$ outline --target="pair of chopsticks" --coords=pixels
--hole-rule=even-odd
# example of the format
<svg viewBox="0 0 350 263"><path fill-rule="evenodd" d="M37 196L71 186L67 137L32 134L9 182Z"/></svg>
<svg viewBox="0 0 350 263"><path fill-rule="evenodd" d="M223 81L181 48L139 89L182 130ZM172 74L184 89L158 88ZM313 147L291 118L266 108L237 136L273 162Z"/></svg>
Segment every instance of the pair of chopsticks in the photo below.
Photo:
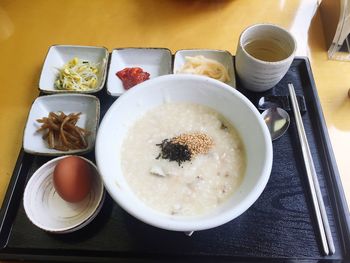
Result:
<svg viewBox="0 0 350 263"><path fill-rule="evenodd" d="M301 145L304 162L306 169L307 177L310 188L312 200L313 205L315 210L317 223L319 230L322 242L323 251L325 255L330 255L334 254L335 250L334 244L326 211L315 168L304 127L299 108L295 91L293 84L289 83L288 85L292 106L296 121L299 139Z"/></svg>

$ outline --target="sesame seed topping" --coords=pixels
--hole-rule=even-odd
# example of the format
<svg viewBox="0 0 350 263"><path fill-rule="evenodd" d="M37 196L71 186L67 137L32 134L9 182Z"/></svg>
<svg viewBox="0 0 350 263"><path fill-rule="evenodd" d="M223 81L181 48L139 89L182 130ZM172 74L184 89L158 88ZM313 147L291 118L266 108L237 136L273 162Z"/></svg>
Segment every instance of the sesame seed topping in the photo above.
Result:
<svg viewBox="0 0 350 263"><path fill-rule="evenodd" d="M194 133L184 133L170 139L166 139L161 142L163 143L157 144L161 149L160 154L155 158L158 159L160 158L167 159L170 161L176 161L180 166L183 161L189 161L195 156L199 154L207 154L211 148L214 144L212 138L207 135L203 133L196 132Z"/></svg>
<svg viewBox="0 0 350 263"><path fill-rule="evenodd" d="M192 156L200 154L207 154L213 145L214 144L212 138L211 138L207 135L203 133L196 132L194 133L185 133L171 139L172 143L177 143L183 145L187 145L190 151Z"/></svg>

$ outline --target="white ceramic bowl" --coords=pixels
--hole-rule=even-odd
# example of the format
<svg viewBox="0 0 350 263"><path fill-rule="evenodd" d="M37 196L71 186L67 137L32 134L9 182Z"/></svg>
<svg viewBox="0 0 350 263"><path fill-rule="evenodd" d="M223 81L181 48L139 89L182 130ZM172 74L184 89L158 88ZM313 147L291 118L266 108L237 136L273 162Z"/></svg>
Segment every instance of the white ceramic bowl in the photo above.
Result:
<svg viewBox="0 0 350 263"><path fill-rule="evenodd" d="M85 226L95 218L102 206L104 198L104 188L96 166L88 159L81 157L84 161L88 163L94 171L93 175L92 188L90 192L85 199L77 203L70 203L63 200L57 193L53 184L53 173L58 161L69 156L63 156L51 160L40 167L32 176L28 182L24 192L23 202L25 211L31 222L38 227L46 231L54 233L67 233L75 231Z"/></svg>
<svg viewBox="0 0 350 263"><path fill-rule="evenodd" d="M252 103L239 92L225 84L207 77L179 74L181 75L169 75L156 78L140 84L131 89L119 98L110 108L106 114L100 126L96 141L96 161L107 191L116 202L129 213L145 223L164 229L178 231L194 231L212 228L223 224L237 217L247 210L257 199L265 188L270 175L272 164L272 144L267 127L259 113ZM121 146L130 126L143 114L147 111L166 102L191 102L208 106L223 114L234 126L239 133L245 146L247 157L247 168L243 181L235 194L226 202L210 213L202 216L182 217L160 213L144 204L132 191L122 173L121 164Z"/></svg>

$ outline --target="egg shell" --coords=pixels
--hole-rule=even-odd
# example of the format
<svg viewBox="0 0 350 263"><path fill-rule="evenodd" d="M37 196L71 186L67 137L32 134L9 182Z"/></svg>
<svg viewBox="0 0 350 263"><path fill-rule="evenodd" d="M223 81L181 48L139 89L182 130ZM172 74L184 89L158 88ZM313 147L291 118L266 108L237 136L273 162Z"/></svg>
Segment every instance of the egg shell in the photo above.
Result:
<svg viewBox="0 0 350 263"><path fill-rule="evenodd" d="M82 159L77 156L69 156L59 161L54 170L53 179L55 189L62 199L68 202L72 202L73 203L82 201L88 194L91 190L92 178L92 170L89 164Z"/></svg>

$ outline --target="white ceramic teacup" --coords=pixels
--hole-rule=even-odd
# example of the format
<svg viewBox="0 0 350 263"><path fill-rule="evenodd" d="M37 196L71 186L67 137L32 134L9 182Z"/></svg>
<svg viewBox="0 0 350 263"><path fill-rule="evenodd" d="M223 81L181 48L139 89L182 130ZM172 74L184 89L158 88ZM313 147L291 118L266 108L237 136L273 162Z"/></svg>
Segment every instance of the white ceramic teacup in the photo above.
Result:
<svg viewBox="0 0 350 263"><path fill-rule="evenodd" d="M286 30L276 25L270 24L257 24L249 27L242 32L240 36L237 48L235 63L237 73L244 88L257 92L262 92L272 88L282 79L287 72L294 58L296 47L296 42L293 36Z"/></svg>

